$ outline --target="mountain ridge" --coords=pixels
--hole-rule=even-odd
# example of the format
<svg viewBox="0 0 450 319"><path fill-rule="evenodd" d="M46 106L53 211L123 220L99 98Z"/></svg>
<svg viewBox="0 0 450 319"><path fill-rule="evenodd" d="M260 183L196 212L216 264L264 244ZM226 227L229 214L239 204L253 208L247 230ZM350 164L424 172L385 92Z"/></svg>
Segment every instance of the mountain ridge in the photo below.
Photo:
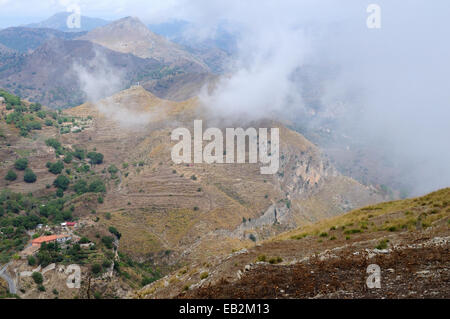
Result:
<svg viewBox="0 0 450 319"><path fill-rule="evenodd" d="M97 27L105 25L109 23L109 21L103 19L97 18L93 18L81 15L80 19L80 28L69 28L67 25L67 18L73 13L67 12L59 12L48 18L40 22L27 24L25 27L34 28L49 28L58 30L66 32L76 32L89 31Z"/></svg>

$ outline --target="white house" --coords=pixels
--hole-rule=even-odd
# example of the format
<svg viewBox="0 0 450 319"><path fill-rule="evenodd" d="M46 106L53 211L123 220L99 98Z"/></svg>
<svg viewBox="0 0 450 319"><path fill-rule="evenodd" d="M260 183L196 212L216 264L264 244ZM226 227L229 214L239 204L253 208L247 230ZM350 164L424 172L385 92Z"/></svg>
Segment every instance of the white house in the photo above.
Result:
<svg viewBox="0 0 450 319"><path fill-rule="evenodd" d="M72 239L73 238L69 235L67 235L63 234L63 235L58 236L58 238L56 239L58 243L63 243L67 241Z"/></svg>

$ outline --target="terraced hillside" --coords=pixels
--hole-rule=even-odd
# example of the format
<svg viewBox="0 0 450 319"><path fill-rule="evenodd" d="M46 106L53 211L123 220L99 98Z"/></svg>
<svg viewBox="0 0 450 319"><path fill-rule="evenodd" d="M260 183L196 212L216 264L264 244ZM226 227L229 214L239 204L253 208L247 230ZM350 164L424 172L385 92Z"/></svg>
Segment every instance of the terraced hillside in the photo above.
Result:
<svg viewBox="0 0 450 319"><path fill-rule="evenodd" d="M301 135L276 122L232 123L236 127L280 127L280 169L276 175L260 175L260 164L174 164L171 159L172 142L170 136L173 129L179 127L192 128L194 119L203 119L205 128L219 121L210 117L195 98L180 103L159 99L141 87L136 86L93 104L87 103L61 113L49 111L33 111L36 105L26 102L13 107L3 104L2 114L9 120L1 122L3 133L1 149L2 163L0 174L7 176L11 170L17 175L15 180L2 179L0 185L5 191L22 192L57 203L59 195L64 199L63 211L50 218L49 222L65 218L73 219L83 225L76 235L102 247L102 255L93 255L117 261L121 270L117 272L126 283L124 287L136 287L137 283L156 279L186 265L211 263L232 251L250 246L288 230L368 204L382 200L376 189L363 186L355 181L339 174L318 149ZM26 158L37 179L31 183L24 182L23 172L15 168L17 159ZM110 244L101 242L110 232L116 235L120 259L110 256ZM116 282L103 289L104 294L114 291ZM4 256L10 259L20 244ZM56 174L62 175L63 185L55 181ZM91 264L99 259L86 257ZM26 215L27 211L19 209L19 214Z"/></svg>
<svg viewBox="0 0 450 319"><path fill-rule="evenodd" d="M362 186L355 181L338 174L316 148L299 134L281 126L281 136L282 166L277 176L266 176L259 174L259 165L239 164L222 165L218 164L174 165L170 157L171 144L170 133L174 127L192 127L194 118L204 118L203 112L196 99L179 102L162 101L138 86L101 101L96 107L88 103L67 111L71 115L94 118L92 125L76 135L65 135L62 140L68 145L82 144L89 149L93 148L104 154L107 162L119 168L116 181L111 181L104 203L98 208L102 212L108 212L113 215L107 224L116 226L122 234L121 249L136 257L158 259L162 252L166 254L163 259L171 263L228 252L243 245L272 236L282 231L325 217L342 213L349 209L380 200L375 190ZM125 107L128 113L122 113Z"/></svg>

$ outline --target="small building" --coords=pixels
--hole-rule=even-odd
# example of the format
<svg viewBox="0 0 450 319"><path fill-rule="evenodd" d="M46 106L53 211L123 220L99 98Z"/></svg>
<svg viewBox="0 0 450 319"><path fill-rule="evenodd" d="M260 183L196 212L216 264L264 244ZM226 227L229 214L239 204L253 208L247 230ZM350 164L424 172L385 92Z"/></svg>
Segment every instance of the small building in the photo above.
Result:
<svg viewBox="0 0 450 319"><path fill-rule="evenodd" d="M67 223L65 222L64 222L60 224L62 228L63 227L66 227Z"/></svg>
<svg viewBox="0 0 450 319"><path fill-rule="evenodd" d="M76 226L76 222L68 222L65 224L69 227L75 227Z"/></svg>
<svg viewBox="0 0 450 319"><path fill-rule="evenodd" d="M73 238L69 235L58 235L58 238L55 240L59 243L63 243L72 239Z"/></svg>
<svg viewBox="0 0 450 319"><path fill-rule="evenodd" d="M51 235L49 236L42 236L32 240L32 246L36 246L40 247L42 243L46 243L55 242L55 241L59 243L65 242L71 239L71 236L69 235Z"/></svg>
<svg viewBox="0 0 450 319"><path fill-rule="evenodd" d="M58 235L50 235L48 236L42 236L32 240L32 245L35 246L41 246L42 243L48 243L56 241L58 237Z"/></svg>

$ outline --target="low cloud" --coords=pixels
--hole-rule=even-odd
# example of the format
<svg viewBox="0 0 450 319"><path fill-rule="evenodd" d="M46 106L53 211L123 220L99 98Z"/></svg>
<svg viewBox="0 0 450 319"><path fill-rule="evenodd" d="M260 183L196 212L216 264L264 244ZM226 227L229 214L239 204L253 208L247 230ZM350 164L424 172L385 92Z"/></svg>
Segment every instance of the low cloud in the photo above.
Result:
<svg viewBox="0 0 450 319"><path fill-rule="evenodd" d="M73 64L73 70L77 77L81 88L89 102L101 113L106 117L117 122L122 126L129 128L138 128L148 124L153 114L147 112L143 112L133 109L133 101L125 99L119 102L111 96L125 88L124 74L119 70L110 64L102 53L96 51L95 56L87 65Z"/></svg>

